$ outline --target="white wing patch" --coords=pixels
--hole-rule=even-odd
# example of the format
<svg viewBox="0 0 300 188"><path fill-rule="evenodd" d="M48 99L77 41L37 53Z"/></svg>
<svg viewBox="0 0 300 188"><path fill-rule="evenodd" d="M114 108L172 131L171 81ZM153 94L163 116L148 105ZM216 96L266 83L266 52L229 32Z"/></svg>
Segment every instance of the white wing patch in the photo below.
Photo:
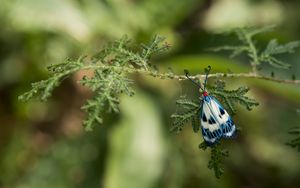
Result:
<svg viewBox="0 0 300 188"><path fill-rule="evenodd" d="M209 129L210 132L212 132L220 128L219 123L214 117L214 114L210 107L210 103L208 103L204 101L202 111L201 124L203 128L208 129Z"/></svg>
<svg viewBox="0 0 300 188"><path fill-rule="evenodd" d="M221 137L225 137L226 138L230 137L234 134L236 129L234 124L231 118L224 108L221 105L216 99L210 96L205 96L203 102L202 111L200 119L201 119L202 132L204 139L207 143L212 144L216 143Z"/></svg>
<svg viewBox="0 0 300 188"><path fill-rule="evenodd" d="M226 122L230 117L226 110L218 103L216 99L211 97L210 104L210 108L211 106L212 112L215 114L213 114L217 119L218 123L221 124L226 123Z"/></svg>

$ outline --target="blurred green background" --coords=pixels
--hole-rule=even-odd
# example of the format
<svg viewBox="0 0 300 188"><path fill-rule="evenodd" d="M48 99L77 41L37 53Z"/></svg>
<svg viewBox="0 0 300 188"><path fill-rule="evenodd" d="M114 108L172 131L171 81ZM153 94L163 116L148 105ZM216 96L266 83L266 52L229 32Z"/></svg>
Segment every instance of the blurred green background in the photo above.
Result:
<svg viewBox="0 0 300 188"><path fill-rule="evenodd" d="M245 57L230 60L227 53L211 53L206 49L215 46L238 42L233 36L215 35L214 33L235 27L277 24L276 31L255 37L257 44L263 46L272 38L278 38L281 43L300 39L300 0L294 0L124 0L0 0L0 7L0 166L0 188L74 188L78 187L136 188L159 187L170 188L203 187L208 188L239 187L277 187L292 188L300 187L300 166L299 153L284 144L291 139L288 130L299 125L300 117L295 111L300 108L300 86L278 84L266 81L246 79L226 79L229 89L247 84L251 89L250 96L255 98L261 105L250 112L240 108L234 118L235 124L243 130L235 140L227 141L224 146L230 151L230 156L225 162L225 173L221 179L216 179L207 166L210 153L198 149L198 144L202 142L202 135L193 133L191 127L187 126L180 134L169 133L170 115L176 110L175 101L179 95L186 94L195 98L199 95L196 88L188 82L184 84L175 81L154 79L140 75L133 76L136 82L136 96L130 98L122 96L120 115L107 114L103 125L97 126L93 132L85 132L81 124L84 117L80 107L91 94L75 81L80 75L64 81L46 104L36 101L21 104L16 97L30 88L30 83L46 78L48 74L45 67L50 64L58 63L67 58L76 58L83 54L92 54L98 51L106 42L117 39L126 34L138 43L147 41L155 34L163 35L172 46L171 51L158 57L153 62L160 68L172 67L175 72L182 73L182 69L188 69L193 73L202 73L204 67L211 65L214 72L246 72L250 70ZM261 71L268 75L274 71L276 76L290 78L293 73L299 80L300 74L300 53L298 49L294 54L283 55L282 59L292 64L293 69L283 71L275 70L267 66Z"/></svg>

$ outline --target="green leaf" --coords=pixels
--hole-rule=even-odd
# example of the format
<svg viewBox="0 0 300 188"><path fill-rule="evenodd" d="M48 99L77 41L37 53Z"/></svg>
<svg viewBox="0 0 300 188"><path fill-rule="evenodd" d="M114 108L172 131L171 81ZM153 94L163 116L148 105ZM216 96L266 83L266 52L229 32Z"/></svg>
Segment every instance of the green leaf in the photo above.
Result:
<svg viewBox="0 0 300 188"><path fill-rule="evenodd" d="M245 107L246 107L247 110L252 110L253 107L258 105L259 103L252 99L244 95L249 91L249 88L247 87L239 87L238 89L234 90L225 90L225 82L221 81L217 81L214 87L209 87L210 95L216 96L217 98L221 99L228 108L233 115L236 112L235 107L236 103L237 103Z"/></svg>
<svg viewBox="0 0 300 188"><path fill-rule="evenodd" d="M250 38L258 34L269 32L274 30L275 26L273 25L268 25L270 26L258 27L247 27L238 29L234 29L233 32L235 32L239 35L250 37Z"/></svg>
<svg viewBox="0 0 300 188"><path fill-rule="evenodd" d="M219 179L222 175L224 173L224 169L223 165L225 158L229 156L229 152L228 151L221 148L220 145L221 144L214 145L213 147L208 147L204 140L200 145L199 143L199 149L205 150L208 148L210 148L211 152L210 160L209 160L208 164L208 168L214 171L215 177Z"/></svg>
<svg viewBox="0 0 300 188"><path fill-rule="evenodd" d="M199 147L198 145L199 149L206 150L208 147L206 143L205 142L204 140L200 145L199 143Z"/></svg>
<svg viewBox="0 0 300 188"><path fill-rule="evenodd" d="M261 54L259 58L260 61L263 62L267 62L272 66L277 68L281 68L285 69L290 68L290 64L285 63L276 58L274 55L279 54L286 53L290 53L294 52L294 49L300 46L300 41L298 41L290 42L284 45L279 45L276 39L272 39L268 44L266 48Z"/></svg>
<svg viewBox="0 0 300 188"><path fill-rule="evenodd" d="M300 41L296 41L290 42L286 44L282 45L279 45L276 39L272 39L268 44L266 48L262 54L265 55L272 55L286 53L293 53L295 49L296 48L300 46Z"/></svg>
<svg viewBox="0 0 300 188"><path fill-rule="evenodd" d="M248 50L248 48L247 47L243 45L239 46L234 46L224 45L226 46L221 46L213 48L210 48L210 50L214 52L225 51L232 51L231 56L230 54L230 58L233 58L243 53L243 52L247 52Z"/></svg>
<svg viewBox="0 0 300 188"><path fill-rule="evenodd" d="M54 89L56 87L60 84L60 77L50 77L49 79L36 82L31 84L32 88L30 91L26 92L18 97L18 99L25 102L30 100L35 97L40 100L43 101L45 101L51 96Z"/></svg>
<svg viewBox="0 0 300 188"><path fill-rule="evenodd" d="M192 127L194 131L194 132L198 132L199 128L199 121L198 119L200 111L200 102L196 102L188 99L184 96L180 96L182 97L178 100L176 102L178 110L179 111L170 116L173 120L172 126L171 126L170 130L173 131L180 132L185 125L189 122L193 123L192 124Z"/></svg>
<svg viewBox="0 0 300 188"><path fill-rule="evenodd" d="M86 75L78 82L87 87L94 92L94 97L88 100L82 108L87 112L87 117L83 124L84 124L87 130L91 130L97 124L101 124L103 121L103 113L108 112L119 113L119 95L123 93L130 96L134 95L134 91L131 86L133 82L132 80L128 78L128 74L138 72L145 73L154 76L158 74L157 70L153 69L149 61L150 57L167 49L166 45L161 43L165 40L164 38L159 36L155 36L148 45L142 45L137 49L131 47L130 41L127 36L125 36L119 40L107 45L90 59L85 58L85 56L79 58L75 61L67 60L61 63L49 66L48 69L51 73L48 79L33 83L31 90L19 96L19 100L27 101L36 98L40 100L47 100L51 95L53 91L65 78L69 77L75 72L88 69L93 71L92 75ZM169 72L163 76L170 78L174 77L173 73Z"/></svg>
<svg viewBox="0 0 300 188"><path fill-rule="evenodd" d="M291 65L287 63L285 63L281 61L274 57L270 56L262 56L260 59L260 60L268 63L272 66L276 68L278 68L287 69L291 67Z"/></svg>
<svg viewBox="0 0 300 188"><path fill-rule="evenodd" d="M85 130L89 131L93 130L93 127L98 124L102 124L103 121L102 114L104 110L105 105L104 100L105 102L104 96L100 94L97 95L96 95L91 99L87 100L86 104L80 108L87 112L87 117L83 124L85 126Z"/></svg>
<svg viewBox="0 0 300 188"><path fill-rule="evenodd" d="M228 151L220 148L219 145L217 145L211 148L211 158L208 163L208 168L214 171L215 176L219 179L222 175L223 175L224 171L223 163L225 158L229 156L229 155Z"/></svg>
<svg viewBox="0 0 300 188"><path fill-rule="evenodd" d="M141 45L143 49L142 53L140 54L144 57L142 58L148 59L150 58L152 54L156 54L161 53L167 50L168 48L168 46L166 45L161 45L162 42L165 41L165 37L164 37L157 35L153 37L153 38L148 45L142 44Z"/></svg>
<svg viewBox="0 0 300 188"><path fill-rule="evenodd" d="M81 69L83 65L83 58L78 58L78 60L76 61L67 60L60 64L57 64L48 66L48 70L52 72L52 74L48 79L37 82L31 84L31 90L28 91L18 97L19 100L24 101L28 101L34 98L37 98L38 100L45 101L51 96L54 89L58 86L59 86L62 80L68 77L75 72Z"/></svg>
<svg viewBox="0 0 300 188"><path fill-rule="evenodd" d="M275 68L279 68L286 69L290 67L290 65L279 60L274 55L285 53L290 53L294 52L294 49L300 46L300 41L293 41L288 43L284 45L279 45L276 39L272 39L268 44L264 51L260 50L256 45L255 41L253 40L253 36L262 33L272 31L274 28L274 26L266 26L268 27L254 28L256 27L250 28L239 28L229 31L235 33L238 38L242 43L234 46L228 45L212 48L215 52L223 50L232 51L230 57L234 57L243 53L244 53L250 58L249 62L252 68L255 73L257 70L257 66L263 63L268 63Z"/></svg>
<svg viewBox="0 0 300 188"><path fill-rule="evenodd" d="M291 135L297 136L295 138L291 140L287 143L285 143L293 148L295 148L299 153L300 151L300 127L298 127L291 129L288 133Z"/></svg>

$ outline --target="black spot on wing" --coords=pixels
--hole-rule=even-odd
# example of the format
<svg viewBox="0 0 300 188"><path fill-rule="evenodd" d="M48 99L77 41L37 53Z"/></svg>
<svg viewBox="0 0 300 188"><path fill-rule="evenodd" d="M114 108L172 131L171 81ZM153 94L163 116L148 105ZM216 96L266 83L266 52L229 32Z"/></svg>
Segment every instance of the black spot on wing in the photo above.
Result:
<svg viewBox="0 0 300 188"><path fill-rule="evenodd" d="M216 123L215 119L211 116L209 120L208 121L209 124L215 124Z"/></svg>
<svg viewBox="0 0 300 188"><path fill-rule="evenodd" d="M202 115L202 120L203 122L207 122L207 119L204 112Z"/></svg>
<svg viewBox="0 0 300 188"><path fill-rule="evenodd" d="M224 109L220 107L219 106L219 110L222 116L223 114L224 116L225 112Z"/></svg>
<svg viewBox="0 0 300 188"><path fill-rule="evenodd" d="M221 126L221 127L223 134L227 133L232 131L234 124L234 123L231 118L227 120L225 124L224 122Z"/></svg>
<svg viewBox="0 0 300 188"><path fill-rule="evenodd" d="M203 136L207 136L206 130L203 128L202 129L202 134Z"/></svg>
<svg viewBox="0 0 300 188"><path fill-rule="evenodd" d="M214 125L216 122L214 118L212 117L211 116L211 120Z"/></svg>

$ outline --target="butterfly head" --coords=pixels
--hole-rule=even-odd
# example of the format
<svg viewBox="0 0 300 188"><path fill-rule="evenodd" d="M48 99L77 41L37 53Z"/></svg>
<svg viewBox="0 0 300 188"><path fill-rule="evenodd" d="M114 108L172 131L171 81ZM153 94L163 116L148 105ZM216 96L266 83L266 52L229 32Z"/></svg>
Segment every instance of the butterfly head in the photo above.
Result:
<svg viewBox="0 0 300 188"><path fill-rule="evenodd" d="M207 91L203 91L202 95L205 97L209 95Z"/></svg>

